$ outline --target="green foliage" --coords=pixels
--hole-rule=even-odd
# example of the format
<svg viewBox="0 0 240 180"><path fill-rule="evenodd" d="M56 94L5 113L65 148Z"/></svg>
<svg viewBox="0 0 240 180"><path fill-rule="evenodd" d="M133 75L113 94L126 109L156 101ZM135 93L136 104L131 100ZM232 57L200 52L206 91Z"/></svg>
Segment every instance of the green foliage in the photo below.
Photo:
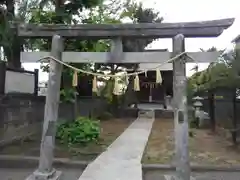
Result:
<svg viewBox="0 0 240 180"><path fill-rule="evenodd" d="M194 132L191 130L189 130L189 137L192 138L195 136Z"/></svg>
<svg viewBox="0 0 240 180"><path fill-rule="evenodd" d="M39 1L35 0L25 0L20 3L14 5L18 6L19 16L21 20L27 23L34 23L38 24L42 23L53 24L59 23L64 24L99 24L104 23L110 24L121 23L123 18L129 18L133 23L145 22L149 23L154 22L161 22L163 18L159 18L159 13L154 11L152 8L143 8L142 4L129 0L116 0L112 1L96 0L84 1L78 0L70 1L62 0L64 1L44 0ZM90 40L82 41L75 39L66 39L64 45L65 51L72 51L105 52L110 50L110 44L109 40ZM69 102L73 101L75 90L76 89L71 87L72 77L72 71L68 68L64 67L62 77L63 77L61 95L61 100ZM29 39L24 41L24 48L28 50L33 50L48 51L51 47L51 40L47 39ZM124 40L123 45L124 51L143 51L146 46L154 40L152 39L144 39L140 40ZM117 68L113 68L115 64L100 64L96 65L92 68L93 63L83 64L70 64L76 67L89 71L97 71L101 73L107 69L111 71L114 74L120 70ZM106 88L107 94L102 94L111 104L113 97L113 83L111 79ZM136 69L137 65L135 64L121 64L120 67L127 68ZM46 65L42 65L41 67L43 71L48 72L50 66ZM83 74L79 74L79 79L83 76ZM6 40L4 42L12 42Z"/></svg>
<svg viewBox="0 0 240 180"><path fill-rule="evenodd" d="M101 129L100 130L100 125L99 121L98 121L84 117L79 117L74 121L70 122L72 121L61 123L57 128L57 132L56 137L62 144L73 145L85 145L92 142L96 142L98 141Z"/></svg>
<svg viewBox="0 0 240 180"><path fill-rule="evenodd" d="M190 80L192 79L188 79L187 84L187 100L190 105L192 103L192 99L194 96L194 92L195 94L196 88L194 87L194 83Z"/></svg>
<svg viewBox="0 0 240 180"><path fill-rule="evenodd" d="M188 86L189 96L191 96L191 92L212 90L214 89L221 88L235 88L233 89L238 88L240 87L239 75L240 69L239 62L239 58L237 55L237 51L233 52L230 53L232 54L226 54L219 59L220 60L213 63L211 63L207 69L203 71L195 73L188 81ZM209 52L214 51L216 51L216 48L212 48L208 50Z"/></svg>
<svg viewBox="0 0 240 180"><path fill-rule="evenodd" d="M78 15L79 13L80 12L84 10L85 7L87 9L92 8L98 5L103 1L101 0L73 0L69 1L65 0L58 1L52 0L41 0L40 3L40 8L47 7L50 5L48 4L52 4L56 7L60 9L58 9L59 16L64 17L62 16L73 15Z"/></svg>
<svg viewBox="0 0 240 180"><path fill-rule="evenodd" d="M8 1L0 1L0 47L4 47L4 54L12 65L16 67L20 65L20 56L17 56L22 49L33 50L39 49L40 50L50 50L50 40L42 39L34 40L20 39L15 35L13 31L10 31L8 20L27 23L46 23L50 24L57 23L63 23L70 24L76 21L72 16L76 14L78 19L82 19L82 17L79 18L81 11L89 9L99 5L103 0L90 0L86 1L78 0L69 1L63 0L64 1L46 0L26 0L18 1L10 0Z"/></svg>
<svg viewBox="0 0 240 180"><path fill-rule="evenodd" d="M199 119L198 119L194 117L191 118L193 119L191 119L189 124L190 126L190 128L198 128L199 126Z"/></svg>
<svg viewBox="0 0 240 180"><path fill-rule="evenodd" d="M75 101L75 97L77 94L76 90L73 88L68 88L70 89L64 88L66 89L62 89L60 92L60 98L61 102L73 103Z"/></svg>
<svg viewBox="0 0 240 180"><path fill-rule="evenodd" d="M219 88L221 87L226 88L231 88L239 85L238 81L232 68L227 66L225 63L216 63L216 64L209 66L206 70L199 72L195 73L189 80L190 86L196 91L202 91Z"/></svg>
<svg viewBox="0 0 240 180"><path fill-rule="evenodd" d="M110 46L109 47L109 42L106 40L90 40L80 41L76 39L66 39L65 42L65 49L66 51L95 52L101 52L108 51ZM71 84L72 80L73 72L72 70L66 67L63 67L63 71L62 75L63 79L62 84L63 89L61 89L61 101L70 102L74 101L76 90ZM52 11L44 11L40 9L36 9L33 13L32 17L30 20L31 23L46 23L51 24L55 23L57 16L56 12ZM44 40L43 39L39 40L33 40L29 41L29 44L31 44L31 48L34 49L39 49L45 51L50 49L50 44L52 43L48 40ZM92 66L94 64L90 63L81 64L79 63L71 63L69 64L77 68L86 70L87 71L93 71ZM97 16L99 19L99 16L95 15L93 15L82 21L85 23L97 23L94 21L98 21ZM48 72L49 70L49 64L43 64L42 63L41 68L44 72ZM69 21L74 20L69 16L67 17L71 19L68 19L64 17L63 19L65 23L69 23ZM77 78L81 79L81 76L86 76L85 74L79 73ZM81 22L75 22L79 24ZM102 65L98 65L99 68Z"/></svg>
<svg viewBox="0 0 240 180"><path fill-rule="evenodd" d="M4 47L8 49L10 49L12 40L12 34L13 32L11 30L9 22L8 22L10 14L9 16L9 14L6 10L5 8L1 7L1 4L0 6L0 47Z"/></svg>
<svg viewBox="0 0 240 180"><path fill-rule="evenodd" d="M115 82L113 81L116 81L112 78L108 80L107 79L105 87L103 89L100 93L100 96L104 97L110 105L111 101L112 103L113 97L113 90Z"/></svg>

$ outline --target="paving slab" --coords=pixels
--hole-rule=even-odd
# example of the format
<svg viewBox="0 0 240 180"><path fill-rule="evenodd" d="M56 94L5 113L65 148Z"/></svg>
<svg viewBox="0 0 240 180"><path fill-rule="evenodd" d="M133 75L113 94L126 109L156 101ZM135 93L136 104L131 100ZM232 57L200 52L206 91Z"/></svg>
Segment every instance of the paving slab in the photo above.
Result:
<svg viewBox="0 0 240 180"><path fill-rule="evenodd" d="M154 118L146 118L142 117L135 120L116 140L108 147L106 151L101 154L96 160L89 164L80 177L79 180L142 180L142 172L141 161L142 157L154 120Z"/></svg>

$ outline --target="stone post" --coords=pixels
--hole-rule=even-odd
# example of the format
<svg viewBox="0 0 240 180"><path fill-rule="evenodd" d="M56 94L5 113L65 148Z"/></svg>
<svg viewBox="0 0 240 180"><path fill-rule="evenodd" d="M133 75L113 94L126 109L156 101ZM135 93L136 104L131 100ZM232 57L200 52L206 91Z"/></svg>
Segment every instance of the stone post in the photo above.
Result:
<svg viewBox="0 0 240 180"><path fill-rule="evenodd" d="M175 142L176 164L176 179L179 180L190 180L190 166L189 162L188 141L188 110L187 105L186 82L186 77L185 66L186 60L184 56L172 62L174 63L173 64L173 86L174 104L174 108L173 106L174 112ZM173 38L173 56L185 51L184 38L184 37L181 33Z"/></svg>
<svg viewBox="0 0 240 180"><path fill-rule="evenodd" d="M46 100L45 107L44 120L42 137L40 153L39 167L34 173L27 178L27 180L57 180L60 178L61 172L56 170L52 167L54 156L53 152L55 144L56 124L58 117L58 111L60 91L61 76L62 70L62 65L54 61L50 61L50 65L48 85ZM53 35L52 44L51 55L57 59L61 60L62 56L63 46L63 41L61 37L57 35Z"/></svg>
<svg viewBox="0 0 240 180"><path fill-rule="evenodd" d="M109 54L109 59L108 59L110 63L117 63L115 62L120 63L123 59L123 46L121 37L118 37L111 40L111 50Z"/></svg>
<svg viewBox="0 0 240 180"><path fill-rule="evenodd" d="M197 96L193 98L194 104L193 102L194 112L194 118L196 122L196 127L198 128L203 125L203 120L205 119L203 119L201 114L204 112L201 110L201 108L203 105L201 101L201 100L205 99L198 96Z"/></svg>

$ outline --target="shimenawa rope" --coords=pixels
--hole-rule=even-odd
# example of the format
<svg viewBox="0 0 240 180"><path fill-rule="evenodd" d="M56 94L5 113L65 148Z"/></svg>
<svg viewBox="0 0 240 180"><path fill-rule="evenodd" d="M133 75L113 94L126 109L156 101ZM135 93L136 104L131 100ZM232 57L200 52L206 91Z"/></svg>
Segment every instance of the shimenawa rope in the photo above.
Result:
<svg viewBox="0 0 240 180"><path fill-rule="evenodd" d="M125 74L127 73L121 74L104 74L96 73L77 68L73 66L55 58L52 56L47 56L40 59L37 61L42 61L48 59L53 60L65 66L74 70L72 84L75 88L78 84L78 74L79 72L92 75L94 76L92 86L92 90L93 92L97 92L97 76L115 78L115 83L113 93L117 95L118 95L118 92L116 92L116 89L120 89L116 86L118 85L117 81L117 77L124 77L135 76L134 81L134 90L136 91L140 91L139 79L138 75L144 73L146 77L147 71L157 70L156 71L156 82L157 84L161 84L162 82L162 78L160 70L160 67L175 60L185 54L191 59L193 59L191 57L186 54L186 52L183 52L166 61L159 65L154 68L147 69L137 72L131 73Z"/></svg>

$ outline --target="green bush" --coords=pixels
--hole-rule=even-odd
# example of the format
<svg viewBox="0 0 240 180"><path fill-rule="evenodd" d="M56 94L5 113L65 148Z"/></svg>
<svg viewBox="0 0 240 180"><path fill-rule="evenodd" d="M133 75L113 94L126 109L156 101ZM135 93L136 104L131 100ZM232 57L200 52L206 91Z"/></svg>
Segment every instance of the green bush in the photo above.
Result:
<svg viewBox="0 0 240 180"><path fill-rule="evenodd" d="M95 119L91 119L84 117L80 117L75 120L76 121L65 122L60 124L57 129L56 138L63 144L74 145L78 144L85 145L92 142L97 142L99 138L100 132L100 126L99 121L93 120Z"/></svg>

